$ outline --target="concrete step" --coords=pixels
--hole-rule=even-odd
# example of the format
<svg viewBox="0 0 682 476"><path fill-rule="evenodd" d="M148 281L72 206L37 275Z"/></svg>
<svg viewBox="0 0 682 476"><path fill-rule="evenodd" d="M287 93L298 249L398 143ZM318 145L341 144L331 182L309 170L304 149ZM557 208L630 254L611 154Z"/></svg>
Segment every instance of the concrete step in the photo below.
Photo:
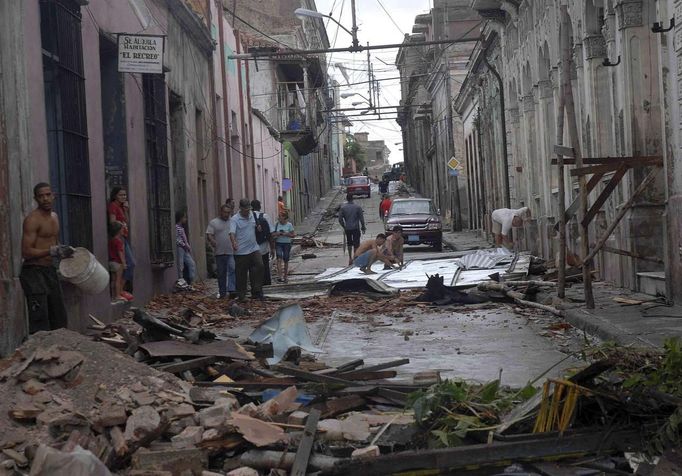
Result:
<svg viewBox="0 0 682 476"><path fill-rule="evenodd" d="M637 273L638 287L639 292L654 296L665 296L666 292L666 279L664 271L657 271L653 272L641 272Z"/></svg>

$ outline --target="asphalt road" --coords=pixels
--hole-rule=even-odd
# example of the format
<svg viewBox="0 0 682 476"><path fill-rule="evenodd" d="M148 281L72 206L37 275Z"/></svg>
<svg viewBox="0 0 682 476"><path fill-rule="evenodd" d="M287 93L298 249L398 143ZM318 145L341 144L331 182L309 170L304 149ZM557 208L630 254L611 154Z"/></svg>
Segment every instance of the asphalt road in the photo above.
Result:
<svg viewBox="0 0 682 476"><path fill-rule="evenodd" d="M515 310L514 306L501 304L490 309L466 310L412 308L400 313L392 312L389 299L383 312L370 316L344 316L337 313L310 325L311 336L316 336L325 325L331 327L321 347L325 352L320 358L332 365L356 358L364 358L368 364L399 358L410 358L411 363L398 369L404 376L428 370L440 370L443 377L482 381L495 380L501 373L503 384L521 386L548 370L553 365L559 363L548 375L558 375L561 370L580 363L570 355L581 347L583 337L574 330L553 331L549 328L561 322L556 317L537 311ZM303 253L315 254L314 258L304 260L301 256L293 257L290 265L290 282L309 280L328 268L340 268L346 266L348 257L342 245L343 239L342 229L335 219L320 223L316 238L330 246L322 248L306 248ZM373 191L371 199L357 198L356 202L364 208L367 231L364 240L384 231L378 212L379 196L377 189ZM428 246L406 246L405 260L446 256L448 250L438 253ZM330 207L334 207L346 200L342 193Z"/></svg>

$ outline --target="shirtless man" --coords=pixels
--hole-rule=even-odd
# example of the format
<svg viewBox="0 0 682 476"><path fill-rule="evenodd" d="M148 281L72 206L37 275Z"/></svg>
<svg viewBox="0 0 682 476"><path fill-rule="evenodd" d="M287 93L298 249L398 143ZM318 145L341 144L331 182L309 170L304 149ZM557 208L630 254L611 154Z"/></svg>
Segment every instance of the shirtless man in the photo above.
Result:
<svg viewBox="0 0 682 476"><path fill-rule="evenodd" d="M395 225L391 233L386 240L385 243L381 249L381 253L393 264L398 264L401 269L404 264L404 254L403 250L404 244L404 239L402 235L402 227L399 225ZM386 265L384 269L389 269Z"/></svg>
<svg viewBox="0 0 682 476"><path fill-rule="evenodd" d="M59 221L57 215L52 211L54 198L49 183L38 183L34 188L34 198L38 206L23 221L22 250L23 263L20 275L20 281L27 301L29 320L29 333L34 333L41 330L51 330L67 326L67 315L63 300L62 292L55 266L55 260L70 257L75 250L68 246L59 245L58 241L59 231Z"/></svg>
<svg viewBox="0 0 682 476"><path fill-rule="evenodd" d="M386 238L384 234L378 234L376 238L362 242L355 252L354 256L353 265L359 267L361 271L367 274L376 274L370 269L373 263L378 260L383 262L389 267L391 263L378 249L383 246L386 241Z"/></svg>

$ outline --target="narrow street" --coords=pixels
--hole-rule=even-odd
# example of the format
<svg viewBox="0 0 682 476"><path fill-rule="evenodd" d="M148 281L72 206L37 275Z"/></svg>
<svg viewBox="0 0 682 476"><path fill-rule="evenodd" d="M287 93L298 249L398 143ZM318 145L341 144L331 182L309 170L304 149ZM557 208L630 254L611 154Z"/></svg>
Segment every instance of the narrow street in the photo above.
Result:
<svg viewBox="0 0 682 476"><path fill-rule="evenodd" d="M503 384L518 388L542 374L555 364L549 375L560 375L564 369L574 366L579 362L570 353L580 349L582 337L577 330L554 332L547 330L559 320L547 313L517 309L507 305L492 305L479 310L455 309L441 310L416 305L403 311L392 312L390 299L385 309L373 315L349 315L331 310L333 315L310 324L313 337L327 327L331 326L321 347L325 352L317 357L334 365L357 358L373 363L393 358L409 358L411 363L398 369L401 374L407 375L434 370L440 371L443 378L456 378L484 382L498 378L501 372ZM343 236L342 229L334 217L320 223L316 238L330 246L324 248L303 250L316 256L310 259L294 258L291 265L292 280L308 280L329 268L345 268L348 257L342 246ZM363 207L367 230L363 240L384 232L383 222L379 217L378 206L380 194L374 185L372 199L356 198L356 202ZM405 261L463 255L446 249L439 253L426 246L405 246ZM339 193L329 208L334 210L345 201L344 193Z"/></svg>

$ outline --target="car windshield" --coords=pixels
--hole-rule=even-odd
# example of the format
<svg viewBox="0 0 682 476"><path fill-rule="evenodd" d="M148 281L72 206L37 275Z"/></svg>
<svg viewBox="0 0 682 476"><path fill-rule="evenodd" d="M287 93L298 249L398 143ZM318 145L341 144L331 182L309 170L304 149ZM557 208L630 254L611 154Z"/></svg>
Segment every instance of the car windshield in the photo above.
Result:
<svg viewBox="0 0 682 476"><path fill-rule="evenodd" d="M367 178L365 177L353 177L349 179L349 184L356 185L366 185L367 183Z"/></svg>
<svg viewBox="0 0 682 476"><path fill-rule="evenodd" d="M398 201L394 202L390 212L391 216L401 215L424 214L435 214L433 207L432 202L427 200L416 200L414 201Z"/></svg>

